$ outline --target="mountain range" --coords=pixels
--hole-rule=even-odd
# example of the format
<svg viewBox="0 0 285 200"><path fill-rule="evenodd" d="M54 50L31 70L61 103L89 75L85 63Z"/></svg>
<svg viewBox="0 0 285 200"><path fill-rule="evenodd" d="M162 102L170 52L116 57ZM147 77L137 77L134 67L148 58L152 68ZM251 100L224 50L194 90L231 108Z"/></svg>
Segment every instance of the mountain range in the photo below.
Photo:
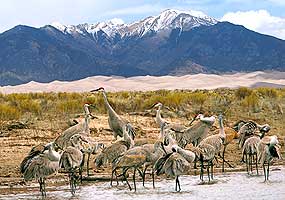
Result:
<svg viewBox="0 0 285 200"><path fill-rule="evenodd" d="M271 36L265 35L249 30L242 26L232 24L228 22L221 22L198 11L181 11L169 9L162 12L157 16L148 17L130 24L125 24L118 19L92 24L66 25L55 23L38 28L21 25L15 27L0 34L0 85L16 85L31 81L48 82L55 80L63 80L70 81L96 75L111 75L128 77L132 76L149 75L161 76L166 75L181 75L197 73L212 73L247 72L261 70L270 70L285 71L285 41Z"/></svg>

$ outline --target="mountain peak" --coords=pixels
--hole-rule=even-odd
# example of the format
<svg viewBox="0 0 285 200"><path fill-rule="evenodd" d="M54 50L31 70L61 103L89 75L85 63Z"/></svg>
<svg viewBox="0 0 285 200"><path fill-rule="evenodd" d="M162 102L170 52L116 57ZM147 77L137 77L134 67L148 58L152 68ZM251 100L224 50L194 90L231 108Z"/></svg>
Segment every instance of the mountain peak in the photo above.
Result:
<svg viewBox="0 0 285 200"><path fill-rule="evenodd" d="M92 24L68 25L64 25L60 23L56 22L52 23L51 25L59 30L64 33L74 34L75 33L84 34L89 33L95 38L97 38L98 32L103 31L108 38L114 38L117 34L121 37L130 36L137 36L142 37L147 34L153 32L167 31L168 32L173 29L179 28L181 30L189 30L195 27L202 25L207 25L207 26L216 24L218 21L215 19L208 16L201 11L189 10L167 9L156 16L147 17L139 21L134 22L130 24L124 24L124 21L122 19L116 18L103 22Z"/></svg>
<svg viewBox="0 0 285 200"><path fill-rule="evenodd" d="M63 32L65 31L67 27L59 22L52 22L51 25L52 26L57 29Z"/></svg>
<svg viewBox="0 0 285 200"><path fill-rule="evenodd" d="M178 15L181 14L185 14L200 18L202 18L209 17L201 11L191 10L185 10L171 9L167 9L163 11L160 14L160 15L165 14L174 14Z"/></svg>

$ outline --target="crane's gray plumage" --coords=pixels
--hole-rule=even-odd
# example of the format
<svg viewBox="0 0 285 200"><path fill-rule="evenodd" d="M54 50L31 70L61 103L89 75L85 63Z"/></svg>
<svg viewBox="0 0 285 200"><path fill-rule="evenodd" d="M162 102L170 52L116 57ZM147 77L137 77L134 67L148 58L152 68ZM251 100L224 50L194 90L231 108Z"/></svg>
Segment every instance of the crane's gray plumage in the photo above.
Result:
<svg viewBox="0 0 285 200"><path fill-rule="evenodd" d="M237 133L243 125L247 123L247 122L243 120L241 120L237 121L233 126L233 128Z"/></svg>
<svg viewBox="0 0 285 200"><path fill-rule="evenodd" d="M203 181L204 168L205 164L203 163L207 163L207 167L208 179L210 183L210 179L213 179L213 161L215 157L216 151L216 150L212 145L208 144L205 142L201 142L197 147L193 147L193 150L191 149L195 154L198 161L199 159L200 163L200 179ZM211 172L210 172L209 168L211 167ZM211 177L210 175L211 174Z"/></svg>
<svg viewBox="0 0 285 200"><path fill-rule="evenodd" d="M244 158L245 156L245 161L248 174L251 170L252 173L252 166L254 158L255 158L255 161L257 173L258 175L258 157L257 159L258 144L260 141L260 137L255 136L251 136L253 137L248 138L244 143L242 151L242 158L244 162Z"/></svg>
<svg viewBox="0 0 285 200"><path fill-rule="evenodd" d="M53 143L48 143L45 147L43 151L39 154L33 157L28 161L23 174L25 181L29 181L33 179L38 179L38 181L40 185L40 189L42 196L46 196L45 185L45 181L46 177L56 172L59 168L59 166L60 154L55 151L53 147Z"/></svg>
<svg viewBox="0 0 285 200"><path fill-rule="evenodd" d="M123 131L123 138L120 140L118 140L114 143L102 150L102 152L96 157L95 162L95 166L98 168L108 163L111 163L120 156L128 150L134 146L134 141L130 135L128 134L131 134L129 130L130 128L130 126L128 124L124 126Z"/></svg>
<svg viewBox="0 0 285 200"><path fill-rule="evenodd" d="M191 168L191 164L195 159L195 155L196 154L191 151L185 150L180 147L176 145L172 146L173 153L167 154L156 161L154 168L155 170L157 175L164 174L169 177L175 177L176 181L175 191L180 191L181 189L179 180L179 176L185 174L187 174Z"/></svg>
<svg viewBox="0 0 285 200"><path fill-rule="evenodd" d="M211 171L213 172L213 168L212 157L213 155L217 155L221 156L220 153L222 149L226 136L223 124L223 116L221 115L220 114L218 118L219 120L219 134L212 135L205 138L199 143L198 147L201 147L199 148L204 149L204 154L201 154L206 157L207 156L208 158L204 159L208 161L208 166L211 165ZM203 174L203 169L201 169L201 174ZM212 174L211 176L213 179L213 173L210 173ZM202 160L202 165L203 163L203 158ZM200 177L203 178L203 175ZM209 177L209 172L208 175ZM201 159L200 160L201 162Z"/></svg>
<svg viewBox="0 0 285 200"><path fill-rule="evenodd" d="M108 119L109 126L113 132L113 133L115 140L117 140L117 136L123 137L123 128L125 125L129 125L129 131L132 138L133 140L135 137L135 131L130 122L118 115L115 111L111 106L108 100L106 92L104 88L102 87L99 88L91 91L90 92L102 91L103 97L107 110L109 118Z"/></svg>
<svg viewBox="0 0 285 200"><path fill-rule="evenodd" d="M268 124L260 125L253 121L248 121L247 123L242 126L238 132L239 138L239 148L241 149L243 147L245 140L253 135L258 131L262 133L262 132L265 133L269 132L270 128L270 126Z"/></svg>
<svg viewBox="0 0 285 200"><path fill-rule="evenodd" d="M143 182L144 183L144 174L147 167L154 164L154 162L164 153L159 153L164 150L162 150L163 143L161 141L157 141L153 146L154 146L154 148L152 152L152 148L147 148L150 146L138 146L128 150L123 155L119 157L113 162L112 171L112 178L115 173L116 176L116 170L120 168L123 168L123 174L124 178L128 185L130 190L131 190L131 188L128 182L126 177L126 173L129 169L133 168L134 169L133 176L134 188L136 192L136 190L135 177L137 169L143 167L144 171L142 172ZM152 172L153 184L153 188L154 186L154 175ZM112 181L111 184L112 186Z"/></svg>
<svg viewBox="0 0 285 200"><path fill-rule="evenodd" d="M105 149L105 145L104 144L100 142L96 142L91 139L89 139L89 145L88 147L83 149L84 156L87 152L87 173L88 177L90 175L89 172L89 163L91 155L92 154L94 155L99 153L99 151Z"/></svg>
<svg viewBox="0 0 285 200"><path fill-rule="evenodd" d="M223 119L222 115L219 115L219 134L212 135L207 137L202 140L200 144L208 144L214 147L215 149L215 154L221 153L220 152L222 148L223 143L226 137L226 135L224 129L223 123Z"/></svg>
<svg viewBox="0 0 285 200"><path fill-rule="evenodd" d="M36 156L40 155L44 150L45 149L45 145L41 144L38 145L33 147L29 153L23 160L20 165L20 172L23 174L29 165L31 160Z"/></svg>
<svg viewBox="0 0 285 200"><path fill-rule="evenodd" d="M82 135L78 134L74 134L70 139L72 146L69 146L63 151L59 164L60 167L65 169L69 174L69 178L71 190L71 193L74 194L75 192L76 182L75 177L76 169L79 169L80 176L82 179L82 172L83 156L82 149L83 149L82 145L82 141L89 142L84 139Z"/></svg>
<svg viewBox="0 0 285 200"><path fill-rule="evenodd" d="M260 165L264 166L263 167L265 179L266 182L269 178L269 170L270 162L271 162L273 158L281 159L280 147L278 139L276 135L272 135L274 136L267 137L260 140L258 144L258 160L260 161ZM266 163L268 165L266 171L266 166L265 168Z"/></svg>
<svg viewBox="0 0 285 200"><path fill-rule="evenodd" d="M90 120L94 118L94 116L90 113L89 108L90 106L93 107L95 106L88 104L84 104L84 108L85 116L84 121L73 126L69 128L64 131L56 138L54 142L57 147L63 150L67 147L70 146L72 146L70 139L73 135L77 134L81 134L85 136L90 136L90 130L89 126Z"/></svg>
<svg viewBox="0 0 285 200"><path fill-rule="evenodd" d="M210 129L214 123L215 121L215 117L213 116L209 117L205 117L201 114L200 114L195 118L199 120L198 121L190 127L180 131L174 130L176 129L170 129L174 131L173 137L177 142L178 146L185 148L186 145L191 143L195 146L197 146L200 142L202 139L206 137Z"/></svg>

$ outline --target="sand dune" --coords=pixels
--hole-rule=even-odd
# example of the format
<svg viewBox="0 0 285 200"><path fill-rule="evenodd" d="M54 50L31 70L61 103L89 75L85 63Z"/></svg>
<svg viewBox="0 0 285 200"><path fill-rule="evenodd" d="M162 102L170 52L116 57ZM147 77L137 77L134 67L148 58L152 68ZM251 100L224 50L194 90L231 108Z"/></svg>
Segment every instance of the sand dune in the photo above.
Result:
<svg viewBox="0 0 285 200"><path fill-rule="evenodd" d="M98 76L90 77L80 80L68 82L66 81L55 81L48 83L28 82L30 83L14 86L8 86L0 87L0 93L11 93L43 92L84 92L99 87L105 87L107 91L147 91L152 90L167 89L171 90L176 89L204 89L227 88L235 88L243 86L252 87L264 86L271 87L285 87L285 72L269 72L269 73L257 71L258 72L246 73L239 73L228 75L202 74L179 76L163 76L159 77L151 76L142 76L126 78L122 77L116 77Z"/></svg>

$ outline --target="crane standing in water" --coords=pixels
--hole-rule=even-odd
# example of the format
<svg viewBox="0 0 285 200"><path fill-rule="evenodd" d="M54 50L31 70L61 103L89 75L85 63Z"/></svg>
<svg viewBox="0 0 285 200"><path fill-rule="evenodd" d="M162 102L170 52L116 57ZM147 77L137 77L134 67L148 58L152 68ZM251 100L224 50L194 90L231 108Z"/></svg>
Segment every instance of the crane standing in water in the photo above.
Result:
<svg viewBox="0 0 285 200"><path fill-rule="evenodd" d="M28 159L26 160L26 164L22 166L23 175L25 180L25 181L29 181L33 179L37 179L39 183L41 195L44 197L46 196L45 181L46 177L56 172L59 168L59 162L61 155L57 152L54 149L54 144L52 143L48 143L41 152L33 157L32 156Z"/></svg>

